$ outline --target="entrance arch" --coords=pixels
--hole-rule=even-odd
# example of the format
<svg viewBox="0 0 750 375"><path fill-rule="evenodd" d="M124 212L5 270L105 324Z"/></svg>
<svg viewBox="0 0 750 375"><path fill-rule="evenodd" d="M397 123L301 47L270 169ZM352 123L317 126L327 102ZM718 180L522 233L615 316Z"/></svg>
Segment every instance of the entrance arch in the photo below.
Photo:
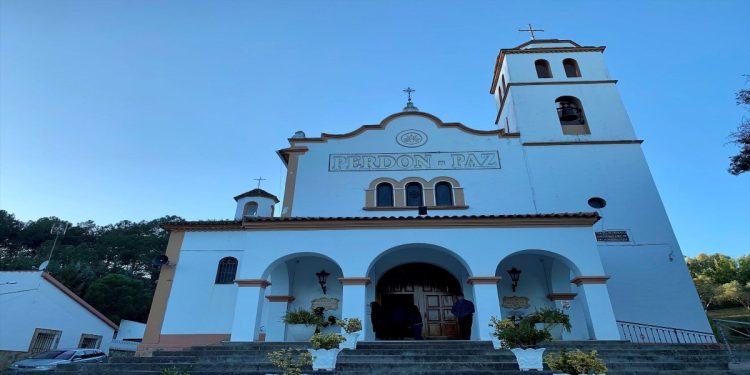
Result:
<svg viewBox="0 0 750 375"><path fill-rule="evenodd" d="M376 339L395 339L414 338L415 334L408 326L419 320L413 314L419 314L423 323L421 335L428 339L455 339L459 338L457 322L451 311L452 306L455 301L455 296L461 292L460 284L456 278L443 268L425 263L408 263L393 268L386 272L379 280L376 287L376 300L381 306L380 318L383 329L376 333Z"/></svg>

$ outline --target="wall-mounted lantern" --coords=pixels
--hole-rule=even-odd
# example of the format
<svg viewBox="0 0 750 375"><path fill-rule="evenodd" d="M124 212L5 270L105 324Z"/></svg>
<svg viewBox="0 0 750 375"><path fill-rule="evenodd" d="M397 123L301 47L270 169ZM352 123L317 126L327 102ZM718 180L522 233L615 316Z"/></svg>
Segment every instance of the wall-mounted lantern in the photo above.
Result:
<svg viewBox="0 0 750 375"><path fill-rule="evenodd" d="M327 290L327 289L326 285L328 276L330 276L330 273L326 272L323 268L320 272L316 273L316 275L318 278L319 283L322 289L324 294L326 294Z"/></svg>
<svg viewBox="0 0 750 375"><path fill-rule="evenodd" d="M511 287L512 285L512 291L515 292L517 287L520 276L520 275L522 271L517 269L518 268L514 267L513 268L507 271L510 276L512 282Z"/></svg>

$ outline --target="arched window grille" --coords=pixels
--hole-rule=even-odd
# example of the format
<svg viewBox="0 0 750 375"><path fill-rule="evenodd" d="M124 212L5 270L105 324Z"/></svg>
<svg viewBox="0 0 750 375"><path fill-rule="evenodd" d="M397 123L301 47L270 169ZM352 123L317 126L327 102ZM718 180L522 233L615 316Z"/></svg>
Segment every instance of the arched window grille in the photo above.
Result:
<svg viewBox="0 0 750 375"><path fill-rule="evenodd" d="M233 257L225 257L220 260L218 266L215 282L217 284L232 284L235 279L238 263L237 259Z"/></svg>
<svg viewBox="0 0 750 375"><path fill-rule="evenodd" d="M552 74L548 60L540 59L535 61L535 66L538 78L552 78Z"/></svg>
<svg viewBox="0 0 750 375"><path fill-rule="evenodd" d="M377 185L376 190L376 207L393 207L394 205L393 186L389 183L382 183Z"/></svg>
<svg viewBox="0 0 750 375"><path fill-rule="evenodd" d="M454 202L453 197L453 189L451 184L447 182L443 181L436 184L435 187L435 200L437 206L453 206Z"/></svg>
<svg viewBox="0 0 750 375"><path fill-rule="evenodd" d="M581 74L576 60L571 58L568 58L563 60L563 66L567 77L581 77Z"/></svg>
<svg viewBox="0 0 750 375"><path fill-rule="evenodd" d="M405 188L406 202L406 206L423 206L423 192L422 185L416 182L411 182L406 184Z"/></svg>

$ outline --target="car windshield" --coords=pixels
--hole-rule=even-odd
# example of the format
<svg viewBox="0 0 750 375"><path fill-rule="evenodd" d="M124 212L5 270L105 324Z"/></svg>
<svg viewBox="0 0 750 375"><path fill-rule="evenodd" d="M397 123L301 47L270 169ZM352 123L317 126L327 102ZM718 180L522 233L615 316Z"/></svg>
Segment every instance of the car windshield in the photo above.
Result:
<svg viewBox="0 0 750 375"><path fill-rule="evenodd" d="M71 358L76 353L73 351L46 351L48 352L43 352L30 358L37 359L61 359L66 360Z"/></svg>

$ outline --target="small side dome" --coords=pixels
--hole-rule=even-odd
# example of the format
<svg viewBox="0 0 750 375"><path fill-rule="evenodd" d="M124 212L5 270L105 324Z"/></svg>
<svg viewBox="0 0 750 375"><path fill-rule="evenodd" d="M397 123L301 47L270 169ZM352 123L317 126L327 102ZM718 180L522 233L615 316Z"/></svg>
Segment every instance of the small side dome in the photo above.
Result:
<svg viewBox="0 0 750 375"><path fill-rule="evenodd" d="M280 201L275 195L271 194L260 188L257 188L234 197L237 204L235 216L235 220L244 220L245 218L260 217L272 217L274 214L274 205Z"/></svg>
<svg viewBox="0 0 750 375"><path fill-rule="evenodd" d="M294 139L298 139L302 138L302 139L306 138L306 134L303 131L299 130L301 131L296 131L292 137Z"/></svg>

